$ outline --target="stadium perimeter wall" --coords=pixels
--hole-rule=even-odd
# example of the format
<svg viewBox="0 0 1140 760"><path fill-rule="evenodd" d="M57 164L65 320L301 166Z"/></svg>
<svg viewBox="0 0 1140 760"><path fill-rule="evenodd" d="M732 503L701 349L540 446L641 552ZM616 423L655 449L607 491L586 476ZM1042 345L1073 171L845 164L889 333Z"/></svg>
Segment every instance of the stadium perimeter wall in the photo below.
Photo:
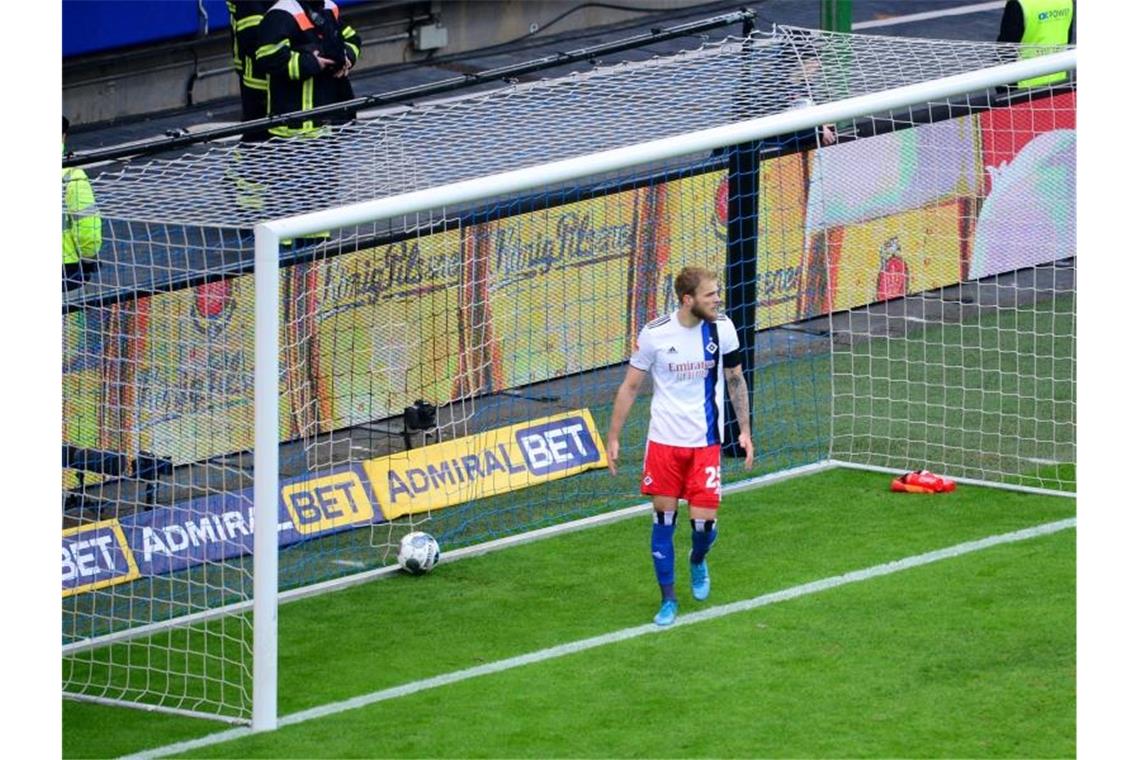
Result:
<svg viewBox="0 0 1140 760"><path fill-rule="evenodd" d="M208 104L221 109L237 109L238 81L233 71L228 12L224 0L167 0L146 3L137 0L64 0L62 8L63 108L74 126L111 123ZM446 63L448 57L516 41L610 25L709 4L704 0L642 0L626 9L608 4L582 4L567 15L568 5L560 0L476 0L342 0L338 4L365 41L364 57L353 74L363 95L369 89L362 79L381 70L416 63L438 69L436 76L465 70L463 61ZM445 31L446 41L437 33L432 44L443 43L441 47L418 48L412 29L437 26Z"/></svg>

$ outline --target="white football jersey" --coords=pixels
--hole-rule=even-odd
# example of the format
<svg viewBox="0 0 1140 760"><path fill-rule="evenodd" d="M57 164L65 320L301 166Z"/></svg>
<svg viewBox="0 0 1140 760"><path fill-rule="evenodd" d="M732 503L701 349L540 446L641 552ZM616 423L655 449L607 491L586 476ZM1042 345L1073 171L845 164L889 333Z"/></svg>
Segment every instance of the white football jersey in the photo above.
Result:
<svg viewBox="0 0 1140 760"><path fill-rule="evenodd" d="M739 350L739 341L733 322L726 316L719 316L714 324L703 321L691 328L682 326L676 312L645 324L638 337L637 347L630 360L630 365L651 374L654 384L648 440L672 446L702 447L723 442L724 404L723 356Z"/></svg>

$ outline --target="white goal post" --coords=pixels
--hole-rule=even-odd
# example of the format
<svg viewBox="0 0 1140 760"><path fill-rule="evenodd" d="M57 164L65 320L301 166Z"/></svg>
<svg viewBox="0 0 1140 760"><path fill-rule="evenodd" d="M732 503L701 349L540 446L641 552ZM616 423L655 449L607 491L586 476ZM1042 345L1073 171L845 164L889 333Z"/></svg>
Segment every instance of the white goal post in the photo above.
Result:
<svg viewBox="0 0 1140 760"><path fill-rule="evenodd" d="M428 189L260 224L255 228L257 293L257 371L256 438L257 472L277 472L279 318L278 285L281 240L302 237L330 229L348 227L488 198L523 193L527 190L779 135L912 105L929 103L1033 77L1076 68L1076 51L1068 50L826 104L814 105L739 123ZM276 727L276 626L277 539L276 535L277 479L257 477L255 489L255 604L255 677L253 726L257 731Z"/></svg>
<svg viewBox="0 0 1140 760"><path fill-rule="evenodd" d="M891 472L927 467L963 482L1055 493L1074 488L1075 253L1070 172L1076 86L1068 82L1016 93L1011 83L1077 67L1075 49L1026 52L1013 45L874 37L780 27L670 55L371 114L308 139L208 146L174 160L114 167L93 178L110 254L95 281L64 297L64 447L118 457L121 476L64 482L64 693L70 698L215 718L270 731L278 726L278 604L283 599L332 590L390 568L401 533L428 520L446 555L626 512L641 500L629 479L608 476L602 439L616 382L641 325L672 308L671 277L684 265L724 272L725 307L745 341L759 468L747 476L726 448L725 487L837 465ZM145 463L165 461L167 473L148 482L134 476ZM1005 257L1002 246L1021 237L1040 250ZM625 428L628 446L647 426L635 413ZM822 126L836 126L838 144L824 146Z"/></svg>

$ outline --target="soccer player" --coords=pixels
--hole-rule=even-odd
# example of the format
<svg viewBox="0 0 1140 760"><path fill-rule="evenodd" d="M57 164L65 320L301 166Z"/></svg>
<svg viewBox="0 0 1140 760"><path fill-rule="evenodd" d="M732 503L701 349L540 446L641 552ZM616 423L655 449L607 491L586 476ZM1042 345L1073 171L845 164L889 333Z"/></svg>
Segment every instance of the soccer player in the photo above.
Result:
<svg viewBox="0 0 1140 760"><path fill-rule="evenodd" d="M653 394L641 492L652 497L654 509L650 547L662 601L654 623L664 626L674 623L679 608L674 587L674 529L679 498L688 501L692 532L689 559L692 595L699 601L708 598L711 585L706 557L717 536L717 512L721 495L720 451L723 438L723 398L726 385L740 427L739 444L746 454L745 466L751 469L754 451L750 433L748 389L742 371L738 337L731 319L718 313L722 304L718 278L710 270L685 266L674 280L679 306L673 313L649 322L641 331L625 377L617 392L606 442L610 473L616 475L620 449L620 433L647 373L653 376Z"/></svg>

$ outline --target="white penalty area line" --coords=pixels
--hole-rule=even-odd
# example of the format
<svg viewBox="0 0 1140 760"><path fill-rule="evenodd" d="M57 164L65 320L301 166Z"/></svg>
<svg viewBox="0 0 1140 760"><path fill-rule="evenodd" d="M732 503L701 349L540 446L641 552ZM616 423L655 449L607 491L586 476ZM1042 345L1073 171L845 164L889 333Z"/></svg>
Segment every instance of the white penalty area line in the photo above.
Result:
<svg viewBox="0 0 1140 760"><path fill-rule="evenodd" d="M279 728L321 718L482 676L494 674L647 635L665 633L682 626L691 625L793 599L838 587L896 573L1005 544L1015 543L1075 528L1076 518L1067 519L964 543L804 584L739 602L722 605L679 616L673 626L660 627L651 623L540 650L526 654L409 683L281 717L278 722ZM250 727L241 727L212 734L201 738L160 747L129 756L130 760L161 757L237 739L254 734Z"/></svg>

